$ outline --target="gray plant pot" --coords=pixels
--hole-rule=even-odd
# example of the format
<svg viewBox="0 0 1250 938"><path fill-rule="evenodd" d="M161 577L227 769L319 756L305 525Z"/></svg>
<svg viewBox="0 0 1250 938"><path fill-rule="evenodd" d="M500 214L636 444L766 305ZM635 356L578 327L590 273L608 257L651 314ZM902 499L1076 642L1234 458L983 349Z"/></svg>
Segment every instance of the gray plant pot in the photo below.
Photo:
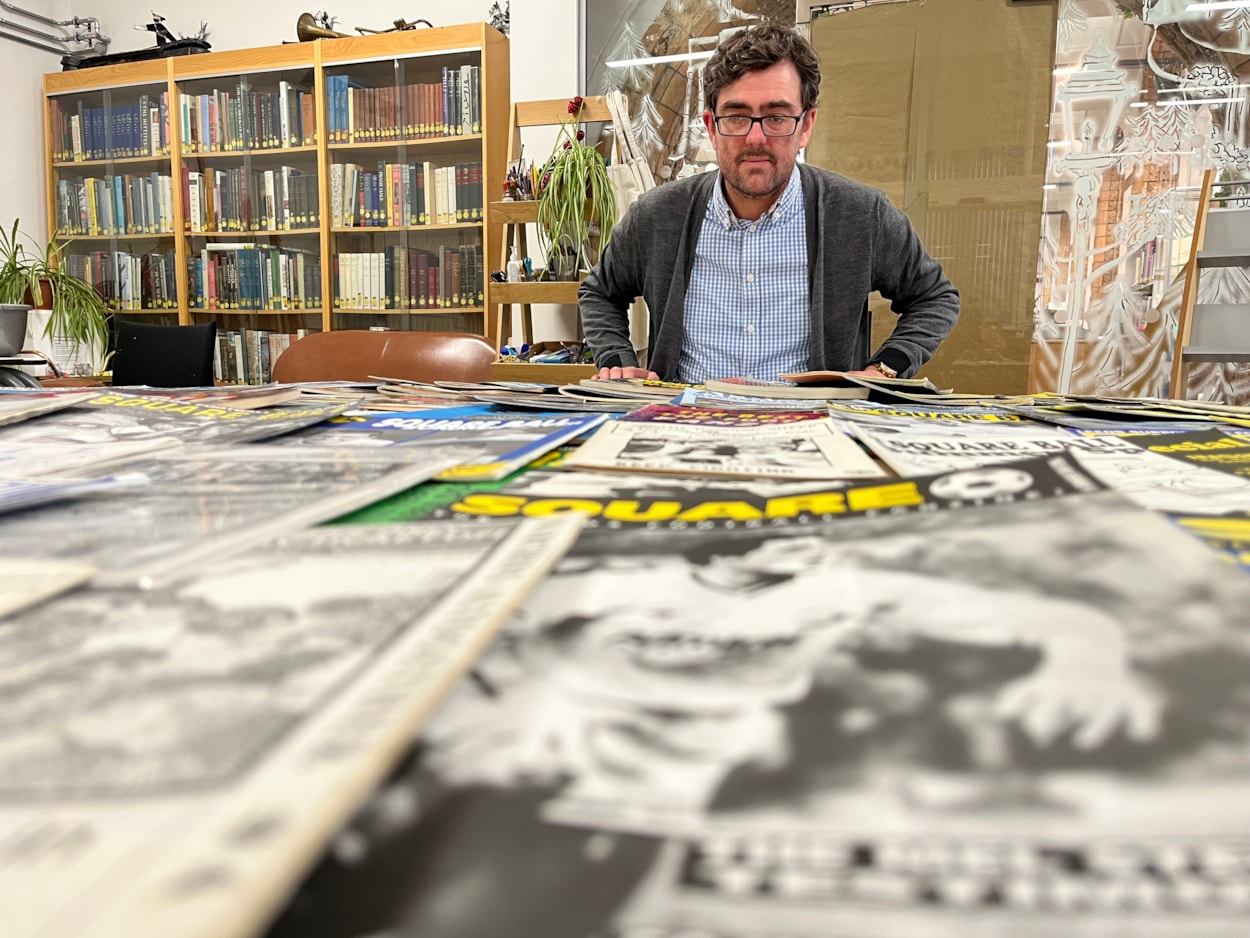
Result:
<svg viewBox="0 0 1250 938"><path fill-rule="evenodd" d="M25 305L9 304L0 304L0 356L12 356L20 352L25 342L27 315L30 307Z"/></svg>

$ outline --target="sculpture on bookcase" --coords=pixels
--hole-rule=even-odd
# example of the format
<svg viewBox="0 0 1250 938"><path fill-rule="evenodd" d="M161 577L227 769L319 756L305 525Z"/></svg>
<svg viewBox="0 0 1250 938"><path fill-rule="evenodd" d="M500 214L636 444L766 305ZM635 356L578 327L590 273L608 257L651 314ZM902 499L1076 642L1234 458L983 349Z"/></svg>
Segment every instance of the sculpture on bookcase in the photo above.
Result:
<svg viewBox="0 0 1250 938"><path fill-rule="evenodd" d="M326 38L342 38L355 37L352 33L340 32L332 28L337 19L322 10L312 13L304 12L297 18L297 36L300 41L310 41ZM395 20L392 27L379 30L356 26L356 34L375 34L416 29L419 24L432 28L433 24L423 18L410 21L401 18Z"/></svg>

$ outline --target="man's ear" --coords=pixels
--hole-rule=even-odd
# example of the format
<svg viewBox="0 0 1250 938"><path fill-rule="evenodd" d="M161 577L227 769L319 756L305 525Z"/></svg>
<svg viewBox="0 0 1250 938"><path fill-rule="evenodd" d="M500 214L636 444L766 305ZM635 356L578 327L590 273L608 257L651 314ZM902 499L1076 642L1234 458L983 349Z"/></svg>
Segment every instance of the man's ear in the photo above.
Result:
<svg viewBox="0 0 1250 938"><path fill-rule="evenodd" d="M711 110L704 110L702 117L709 139L714 139L716 131L714 120L714 116Z"/></svg>
<svg viewBox="0 0 1250 938"><path fill-rule="evenodd" d="M801 127L800 148L806 146L812 133L817 112L817 108L810 108L804 115Z"/></svg>

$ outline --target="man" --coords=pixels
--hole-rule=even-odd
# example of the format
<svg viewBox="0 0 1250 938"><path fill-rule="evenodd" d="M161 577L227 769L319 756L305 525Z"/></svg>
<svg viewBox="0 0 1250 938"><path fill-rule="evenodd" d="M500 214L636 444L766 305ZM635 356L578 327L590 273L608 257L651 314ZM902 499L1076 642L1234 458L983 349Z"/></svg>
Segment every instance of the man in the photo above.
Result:
<svg viewBox="0 0 1250 938"><path fill-rule="evenodd" d="M709 378L737 376L772 379L785 372L824 368L887 377L914 375L954 326L959 307L958 293L920 244L907 219L879 191L795 161L813 131L820 80L818 56L809 42L783 25L765 24L740 32L721 45L703 72L708 108L702 115L721 169L651 189L624 215L602 257L578 293L586 340L594 351L600 378L645 377L700 383ZM640 294L650 309L650 370L640 368L629 338L627 307ZM899 320L891 336L871 355L868 294L875 290L890 300Z"/></svg>

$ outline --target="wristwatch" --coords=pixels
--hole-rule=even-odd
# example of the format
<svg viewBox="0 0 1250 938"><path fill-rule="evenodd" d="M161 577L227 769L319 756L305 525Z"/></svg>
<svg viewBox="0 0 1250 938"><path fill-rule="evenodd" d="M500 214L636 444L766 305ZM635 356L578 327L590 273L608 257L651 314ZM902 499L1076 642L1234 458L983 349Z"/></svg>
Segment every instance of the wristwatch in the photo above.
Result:
<svg viewBox="0 0 1250 938"><path fill-rule="evenodd" d="M868 367L875 367L887 378L893 379L898 377L898 371L881 361L875 361L869 363Z"/></svg>

